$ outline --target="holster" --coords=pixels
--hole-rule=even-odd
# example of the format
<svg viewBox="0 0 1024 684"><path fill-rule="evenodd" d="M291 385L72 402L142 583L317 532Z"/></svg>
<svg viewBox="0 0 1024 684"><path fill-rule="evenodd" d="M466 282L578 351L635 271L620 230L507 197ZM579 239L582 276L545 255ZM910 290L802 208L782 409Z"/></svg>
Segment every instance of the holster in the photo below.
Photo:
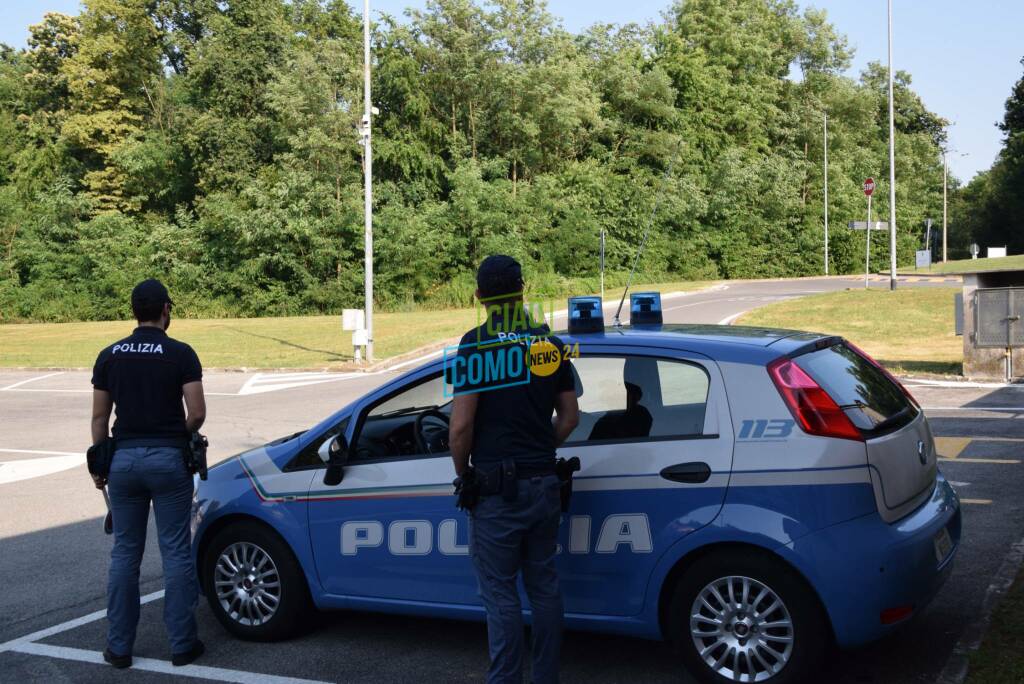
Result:
<svg viewBox="0 0 1024 684"><path fill-rule="evenodd" d="M108 437L100 442L89 447L87 451L87 467L90 474L105 478L109 476L110 469L113 456L116 449L116 445L113 438Z"/></svg>
<svg viewBox="0 0 1024 684"><path fill-rule="evenodd" d="M561 508L562 512L568 512L571 500L573 489L573 473L579 471L581 467L580 461L578 457L573 457L569 459L559 458L556 462L555 469L556 475L561 483L560 493L561 501Z"/></svg>
<svg viewBox="0 0 1024 684"><path fill-rule="evenodd" d="M517 469L513 459L507 458L499 464L483 464L475 467L475 475L479 488L479 496L487 496L501 494L504 500L508 502L514 502L518 496L518 484Z"/></svg>

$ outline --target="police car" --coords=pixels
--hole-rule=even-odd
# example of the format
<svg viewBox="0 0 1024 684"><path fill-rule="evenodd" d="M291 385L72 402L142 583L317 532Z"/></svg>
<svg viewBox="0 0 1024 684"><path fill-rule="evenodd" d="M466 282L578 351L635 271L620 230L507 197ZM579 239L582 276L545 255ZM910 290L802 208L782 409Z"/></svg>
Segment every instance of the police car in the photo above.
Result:
<svg viewBox="0 0 1024 684"><path fill-rule="evenodd" d="M762 328L661 324L658 295L634 293L631 326L605 328L591 300L570 300L570 331L559 334L576 374L581 420L558 454L581 459L569 510L563 516L558 560L568 627L670 641L678 648L683 666L702 681L787 682L813 675L830 642L849 648L880 638L920 613L950 574L960 540L961 516L957 494L938 470L934 440L919 404L889 373L851 343L834 336ZM245 639L276 640L294 633L307 609L354 609L475 620L484 618L467 549L467 518L453 506L447 426L451 405L445 357L405 374L343 408L310 429L247 452L215 466L197 489L193 517L194 556L204 592L216 617L232 633Z"/></svg>

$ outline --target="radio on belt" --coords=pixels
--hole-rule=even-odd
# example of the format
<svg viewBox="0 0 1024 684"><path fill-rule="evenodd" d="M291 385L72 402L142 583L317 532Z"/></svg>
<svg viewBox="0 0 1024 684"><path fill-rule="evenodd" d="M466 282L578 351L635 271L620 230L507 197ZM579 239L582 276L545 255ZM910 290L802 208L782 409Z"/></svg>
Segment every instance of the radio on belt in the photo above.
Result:
<svg viewBox="0 0 1024 684"><path fill-rule="evenodd" d="M569 317L567 330L571 333L581 333L600 332L604 330L604 324L602 302L601 298L596 296L569 297L568 304Z"/></svg>
<svg viewBox="0 0 1024 684"><path fill-rule="evenodd" d="M630 294L630 325L661 325L663 322L661 297L659 292L639 292Z"/></svg>

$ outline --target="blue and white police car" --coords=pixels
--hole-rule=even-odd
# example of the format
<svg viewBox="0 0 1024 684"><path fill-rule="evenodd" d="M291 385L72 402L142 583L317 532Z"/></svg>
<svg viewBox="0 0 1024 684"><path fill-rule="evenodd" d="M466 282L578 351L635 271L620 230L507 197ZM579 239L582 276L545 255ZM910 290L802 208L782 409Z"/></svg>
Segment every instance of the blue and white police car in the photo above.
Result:
<svg viewBox="0 0 1024 684"><path fill-rule="evenodd" d="M570 508L563 516L558 560L568 627L672 641L686 669L703 681L788 682L812 676L831 641L850 648L882 637L921 611L948 577L960 542L961 516L957 494L938 470L934 440L920 406L895 378L852 344L838 337L785 330L699 325L660 325L660 301L635 295L633 325L619 328L580 325L584 304L570 300L570 330L558 336L572 353L581 413L579 425L559 451L559 457L580 457ZM296 630L306 609L353 609L477 620L484 618L467 549L467 518L454 507L447 429L451 393L441 358L402 375L303 432L246 452L209 469L209 479L197 487L193 520L194 556L203 590L218 621L239 638L279 640Z"/></svg>

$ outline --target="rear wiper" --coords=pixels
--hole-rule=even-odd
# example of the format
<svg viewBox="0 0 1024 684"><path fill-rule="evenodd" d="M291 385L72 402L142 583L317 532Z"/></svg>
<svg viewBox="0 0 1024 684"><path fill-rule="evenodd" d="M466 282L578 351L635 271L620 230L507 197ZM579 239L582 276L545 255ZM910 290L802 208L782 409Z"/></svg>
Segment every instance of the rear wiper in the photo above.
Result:
<svg viewBox="0 0 1024 684"><path fill-rule="evenodd" d="M412 407L408 407L394 410L376 415L375 418L381 418L394 417L429 410L435 410L439 408L439 405L428 405L430 406Z"/></svg>
<svg viewBox="0 0 1024 684"><path fill-rule="evenodd" d="M905 418L911 411L911 406L906 406L898 412L878 423L872 428L872 431L881 431L891 426Z"/></svg>

